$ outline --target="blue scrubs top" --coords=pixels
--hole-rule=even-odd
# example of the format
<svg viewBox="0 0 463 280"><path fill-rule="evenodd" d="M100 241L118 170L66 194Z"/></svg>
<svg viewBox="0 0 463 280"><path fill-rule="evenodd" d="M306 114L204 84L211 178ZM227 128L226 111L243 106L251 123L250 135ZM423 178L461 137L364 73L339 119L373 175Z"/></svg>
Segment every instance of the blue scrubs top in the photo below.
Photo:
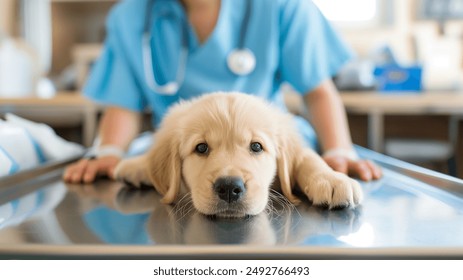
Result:
<svg viewBox="0 0 463 280"><path fill-rule="evenodd" d="M84 89L85 95L102 104L118 106L135 111L142 111L148 108L153 112L153 122L157 127L169 107L181 99L189 99L207 92L220 91L239 91L260 96L274 103L281 108L285 108L282 95L279 90L283 81L291 84L298 92L305 94L309 92L323 81L332 77L351 56L350 51L311 0L252 0L252 8L244 42L245 47L252 50L256 58L256 69L248 76L238 76L229 70L226 59L229 53L238 46L241 28L246 8L246 0L222 0L218 19L215 28L206 41L200 44L192 27L188 23L185 31L183 23L188 21L184 10L179 0L156 0L151 12L152 20L150 31L152 35L151 48L153 59L153 69L157 83L161 85L171 81L175 81L178 67L185 67L185 78L177 94L173 96L163 95L153 91L148 87L145 77L142 52L142 37L148 0L126 0L116 5L111 11L107 20L107 36L102 54L93 67ZM316 138L313 130L307 122L297 119L303 137L313 145ZM186 65L180 65L179 56L182 43L182 31L186 33L189 52Z"/></svg>

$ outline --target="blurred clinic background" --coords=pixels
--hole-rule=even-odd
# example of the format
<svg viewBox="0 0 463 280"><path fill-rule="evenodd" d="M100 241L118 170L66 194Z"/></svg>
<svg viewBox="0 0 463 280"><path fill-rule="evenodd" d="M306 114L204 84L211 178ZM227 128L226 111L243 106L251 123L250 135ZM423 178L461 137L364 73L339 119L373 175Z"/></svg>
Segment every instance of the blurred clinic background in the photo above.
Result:
<svg viewBox="0 0 463 280"><path fill-rule="evenodd" d="M347 110L353 139L356 144L444 173L463 178L463 0L314 0L325 15L330 19L358 56L334 78ZM24 119L49 126L62 138L86 146L92 145L101 108L84 99L80 92L93 61L98 57L105 34L105 19L108 12L118 1L114 0L0 0L0 117L4 127L8 121L24 125ZM284 87L288 107L296 114L305 114L301 102L288 85ZM2 134L0 125L0 142L5 142L9 134Z"/></svg>

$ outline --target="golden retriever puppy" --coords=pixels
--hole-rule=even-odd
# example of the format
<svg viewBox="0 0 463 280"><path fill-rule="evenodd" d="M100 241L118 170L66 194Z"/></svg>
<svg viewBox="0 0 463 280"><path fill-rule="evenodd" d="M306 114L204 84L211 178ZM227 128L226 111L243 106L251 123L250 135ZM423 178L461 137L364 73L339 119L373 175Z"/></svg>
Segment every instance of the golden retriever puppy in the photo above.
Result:
<svg viewBox="0 0 463 280"><path fill-rule="evenodd" d="M274 187L281 191L288 200L295 204L301 201L293 194L297 189L306 195L313 204L330 208L354 207L360 203L363 195L360 185L354 180L343 174L333 171L318 154L303 145L298 132L294 126L292 116L279 110L259 98L241 93L223 93L219 92L205 95L196 99L182 102L171 109L165 117L155 137L155 142L151 150L146 154L121 161L116 168L115 175L117 179L126 181L136 186L143 184L152 184L163 197L162 201L169 204L175 202L182 187L190 191L194 207L200 212L206 215L235 218L258 214L265 209L269 196L269 188Z"/></svg>

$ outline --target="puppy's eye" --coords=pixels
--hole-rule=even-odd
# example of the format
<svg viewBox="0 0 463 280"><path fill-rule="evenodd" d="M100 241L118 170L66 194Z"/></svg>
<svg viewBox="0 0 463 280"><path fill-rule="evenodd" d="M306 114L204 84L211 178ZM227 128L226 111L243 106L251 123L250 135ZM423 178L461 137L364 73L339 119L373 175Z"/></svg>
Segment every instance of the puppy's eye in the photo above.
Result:
<svg viewBox="0 0 463 280"><path fill-rule="evenodd" d="M263 149L262 145L258 142L252 142L250 145L250 147L251 151L255 153L259 153L263 151Z"/></svg>
<svg viewBox="0 0 463 280"><path fill-rule="evenodd" d="M207 144L205 143L201 143L197 145L196 144L195 151L196 153L201 154L205 154L207 153L209 149Z"/></svg>

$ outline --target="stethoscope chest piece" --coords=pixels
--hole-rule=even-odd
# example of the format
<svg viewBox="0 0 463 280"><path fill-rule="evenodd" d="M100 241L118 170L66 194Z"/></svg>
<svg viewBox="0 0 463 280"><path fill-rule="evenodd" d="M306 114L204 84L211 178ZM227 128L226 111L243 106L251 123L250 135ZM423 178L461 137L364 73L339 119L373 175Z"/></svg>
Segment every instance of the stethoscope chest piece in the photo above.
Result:
<svg viewBox="0 0 463 280"><path fill-rule="evenodd" d="M255 68L256 64L256 60L255 56L251 50L245 48L241 49L236 49L231 51L227 58L227 64L229 68L234 74L242 76L250 74Z"/></svg>

